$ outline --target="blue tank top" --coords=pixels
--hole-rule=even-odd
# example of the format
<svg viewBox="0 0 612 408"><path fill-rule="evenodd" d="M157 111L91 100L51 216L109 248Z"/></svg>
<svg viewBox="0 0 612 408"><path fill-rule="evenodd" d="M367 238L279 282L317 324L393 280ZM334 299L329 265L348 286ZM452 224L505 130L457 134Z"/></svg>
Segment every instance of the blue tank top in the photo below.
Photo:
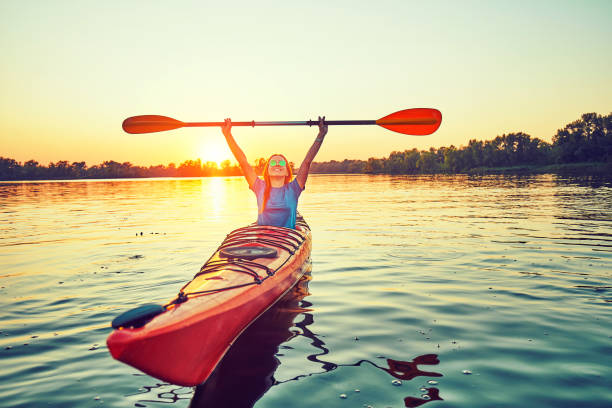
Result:
<svg viewBox="0 0 612 408"><path fill-rule="evenodd" d="M295 229L298 199L302 191L296 179L281 187L271 187L268 201L263 212L261 210L263 203L266 183L261 179L257 177L252 188L257 198L258 212L257 225L268 225L291 228Z"/></svg>

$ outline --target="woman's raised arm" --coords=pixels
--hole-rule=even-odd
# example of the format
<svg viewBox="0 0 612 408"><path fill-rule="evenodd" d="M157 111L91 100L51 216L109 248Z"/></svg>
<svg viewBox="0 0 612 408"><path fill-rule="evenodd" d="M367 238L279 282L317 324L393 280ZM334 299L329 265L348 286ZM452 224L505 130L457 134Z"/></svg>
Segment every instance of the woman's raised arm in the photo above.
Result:
<svg viewBox="0 0 612 408"><path fill-rule="evenodd" d="M319 150L326 134L327 134L328 130L328 125L325 124L325 116L318 118L319 132L313 144L310 148L305 157L299 169L298 173L296 177L298 183L303 190L308 177L309 169L311 164Z"/></svg>
<svg viewBox="0 0 612 408"><path fill-rule="evenodd" d="M229 147L240 166L242 170L243 174L246 179L251 189L253 186L257 177L255 172L252 167L249 163L244 153L240 147L239 147L231 133L231 119L227 118L225 120L225 124L222 128L222 132L225 137Z"/></svg>

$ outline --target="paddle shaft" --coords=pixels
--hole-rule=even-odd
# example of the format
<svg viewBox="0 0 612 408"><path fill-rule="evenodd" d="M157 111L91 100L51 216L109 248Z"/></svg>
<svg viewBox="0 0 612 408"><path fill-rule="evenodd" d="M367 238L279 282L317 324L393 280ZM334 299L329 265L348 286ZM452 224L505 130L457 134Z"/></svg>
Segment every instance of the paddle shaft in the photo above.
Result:
<svg viewBox="0 0 612 408"><path fill-rule="evenodd" d="M252 126L250 127L259 126L317 126L319 121L313 120L308 121L267 121L231 122L232 126ZM377 120L342 120L340 121L325 121L325 124L330 125L375 125ZM183 127L205 127L224 126L226 122L185 122Z"/></svg>
<svg viewBox="0 0 612 408"><path fill-rule="evenodd" d="M381 125L385 124L392 125L413 124L417 125L426 124L431 124L435 123L435 119L425 118L423 119L413 119L363 120L338 120L333 121L326 120L323 124L330 125ZM309 126L318 126L319 121L311 120L306 121L268 121L232 122L232 126ZM224 126L226 122L183 122L183 127L205 127Z"/></svg>

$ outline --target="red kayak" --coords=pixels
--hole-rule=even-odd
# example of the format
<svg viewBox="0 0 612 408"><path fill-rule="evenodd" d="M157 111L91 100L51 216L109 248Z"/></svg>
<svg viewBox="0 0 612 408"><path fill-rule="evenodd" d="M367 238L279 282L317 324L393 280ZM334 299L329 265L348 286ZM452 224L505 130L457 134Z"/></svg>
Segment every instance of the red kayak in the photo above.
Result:
<svg viewBox="0 0 612 408"><path fill-rule="evenodd" d="M195 386L206 380L238 336L255 320L295 285L304 273L311 250L311 234L308 226L299 216L296 229L268 226L252 225L232 231L192 280L181 289L177 297L165 305L145 305L122 314L112 321L114 330L107 339L107 345L113 357L152 376L171 383L186 386Z"/></svg>

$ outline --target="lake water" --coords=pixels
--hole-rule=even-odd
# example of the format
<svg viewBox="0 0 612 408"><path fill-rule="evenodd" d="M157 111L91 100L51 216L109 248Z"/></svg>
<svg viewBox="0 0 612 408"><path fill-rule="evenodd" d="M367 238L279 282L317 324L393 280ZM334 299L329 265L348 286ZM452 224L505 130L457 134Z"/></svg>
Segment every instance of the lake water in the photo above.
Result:
<svg viewBox="0 0 612 408"><path fill-rule="evenodd" d="M519 177L312 175L300 200L300 210L313 230L312 272L243 334L206 384L195 388L166 384L112 359L105 344L113 317L137 304L168 301L192 277L229 231L254 221L256 212L255 199L242 178L160 179L0 183L0 407L224 407L239 406L274 407L474 407L612 407L612 179L543 175Z"/></svg>

